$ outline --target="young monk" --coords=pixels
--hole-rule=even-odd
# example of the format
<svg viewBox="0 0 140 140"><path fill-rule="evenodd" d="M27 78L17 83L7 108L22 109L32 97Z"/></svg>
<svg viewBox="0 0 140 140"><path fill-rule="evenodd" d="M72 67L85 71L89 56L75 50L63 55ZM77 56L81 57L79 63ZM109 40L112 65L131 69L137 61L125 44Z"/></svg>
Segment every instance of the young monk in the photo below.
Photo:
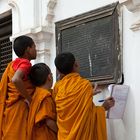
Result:
<svg viewBox="0 0 140 140"><path fill-rule="evenodd" d="M90 82L84 78L81 77L78 72L79 72L79 67L77 63L73 54L69 52L65 52L67 53L62 53L55 57L55 65L60 74L63 78L56 83L54 87L53 91L56 96L55 95L56 109L57 114L58 136L58 140L107 140L106 127L105 110L107 110L114 105L114 100L115 99L111 98L106 99L102 106L95 106L93 102L93 88Z"/></svg>
<svg viewBox="0 0 140 140"><path fill-rule="evenodd" d="M57 139L57 135L56 114L55 105L50 92L49 91L51 88L53 83L53 79L51 71L49 67L44 63L39 63L32 66L29 77L30 77L31 81L36 87L36 89L34 93L30 107L28 119L28 129L27 133L28 135L28 139L26 140L55 140Z"/></svg>
<svg viewBox="0 0 140 140"><path fill-rule="evenodd" d="M34 42L31 37L25 36L18 36L14 41L13 48L15 53L18 57L10 63L8 65L4 73L3 74L1 81L0 90L0 140L25 140L27 139L26 135L27 123L28 107L27 103L29 104L31 101L31 96L34 91L34 88L30 82L28 78L28 76L31 66L30 60L32 60L36 58L36 47Z"/></svg>

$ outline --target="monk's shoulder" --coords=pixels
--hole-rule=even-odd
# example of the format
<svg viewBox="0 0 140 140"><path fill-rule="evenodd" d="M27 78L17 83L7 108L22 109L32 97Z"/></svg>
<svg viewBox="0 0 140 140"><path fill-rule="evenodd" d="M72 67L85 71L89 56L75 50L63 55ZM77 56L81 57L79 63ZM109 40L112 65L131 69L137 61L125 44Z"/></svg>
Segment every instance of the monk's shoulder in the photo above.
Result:
<svg viewBox="0 0 140 140"><path fill-rule="evenodd" d="M81 83L82 83L87 86L92 86L91 82L87 79L86 78L82 78L81 76Z"/></svg>

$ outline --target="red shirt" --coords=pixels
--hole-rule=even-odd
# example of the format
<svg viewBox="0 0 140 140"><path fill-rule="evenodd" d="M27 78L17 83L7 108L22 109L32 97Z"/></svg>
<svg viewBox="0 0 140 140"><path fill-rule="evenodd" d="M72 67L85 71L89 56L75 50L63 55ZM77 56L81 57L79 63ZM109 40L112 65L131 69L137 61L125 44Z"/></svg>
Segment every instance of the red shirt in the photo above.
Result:
<svg viewBox="0 0 140 140"><path fill-rule="evenodd" d="M16 58L13 62L12 66L15 72L16 71L19 69L22 70L25 76L26 79L27 77L27 76L29 73L32 65L31 64L29 60L28 59L20 58Z"/></svg>

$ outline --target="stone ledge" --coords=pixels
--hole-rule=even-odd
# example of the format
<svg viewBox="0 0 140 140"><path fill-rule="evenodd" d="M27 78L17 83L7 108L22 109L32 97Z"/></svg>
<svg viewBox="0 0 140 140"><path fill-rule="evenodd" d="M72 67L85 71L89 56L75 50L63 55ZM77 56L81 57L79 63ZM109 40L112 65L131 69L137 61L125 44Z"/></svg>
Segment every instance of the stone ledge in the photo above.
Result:
<svg viewBox="0 0 140 140"><path fill-rule="evenodd" d="M119 2L121 5L125 5L130 12L134 12L138 10L140 10L140 0L119 0Z"/></svg>
<svg viewBox="0 0 140 140"><path fill-rule="evenodd" d="M51 40L53 33L50 29L48 29L45 27L42 26L40 27L27 29L23 31L19 32L21 33L13 34L10 38L11 42L12 41L17 37L21 35L27 35L32 37L35 41L40 42L44 41L49 42Z"/></svg>
<svg viewBox="0 0 140 140"><path fill-rule="evenodd" d="M119 0L119 2L121 5L125 5L129 11L133 13L138 12L140 12L140 0ZM134 31L140 30L140 17L137 21L133 22L131 26L130 27L131 30Z"/></svg>
<svg viewBox="0 0 140 140"><path fill-rule="evenodd" d="M135 22L131 25L130 29L134 31L140 30L140 18L139 20Z"/></svg>

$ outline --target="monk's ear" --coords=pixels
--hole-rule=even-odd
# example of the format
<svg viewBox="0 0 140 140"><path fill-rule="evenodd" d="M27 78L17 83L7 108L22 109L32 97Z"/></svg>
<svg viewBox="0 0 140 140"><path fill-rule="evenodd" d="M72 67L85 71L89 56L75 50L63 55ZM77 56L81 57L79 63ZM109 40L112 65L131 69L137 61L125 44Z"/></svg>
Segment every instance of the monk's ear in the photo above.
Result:
<svg viewBox="0 0 140 140"><path fill-rule="evenodd" d="M75 67L79 67L79 65L77 61L75 63Z"/></svg>
<svg viewBox="0 0 140 140"><path fill-rule="evenodd" d="M30 48L29 45L25 51L25 53L29 54L30 52Z"/></svg>
<svg viewBox="0 0 140 140"><path fill-rule="evenodd" d="M80 67L79 66L78 62L76 61L75 60L74 67L76 68Z"/></svg>
<svg viewBox="0 0 140 140"><path fill-rule="evenodd" d="M52 79L52 74L51 72L48 76L48 80L51 81Z"/></svg>
<svg viewBox="0 0 140 140"><path fill-rule="evenodd" d="M79 72L79 65L77 61L76 60L73 66L73 71L75 72Z"/></svg>
<svg viewBox="0 0 140 140"><path fill-rule="evenodd" d="M51 78L50 73L48 76L48 79L50 82Z"/></svg>

